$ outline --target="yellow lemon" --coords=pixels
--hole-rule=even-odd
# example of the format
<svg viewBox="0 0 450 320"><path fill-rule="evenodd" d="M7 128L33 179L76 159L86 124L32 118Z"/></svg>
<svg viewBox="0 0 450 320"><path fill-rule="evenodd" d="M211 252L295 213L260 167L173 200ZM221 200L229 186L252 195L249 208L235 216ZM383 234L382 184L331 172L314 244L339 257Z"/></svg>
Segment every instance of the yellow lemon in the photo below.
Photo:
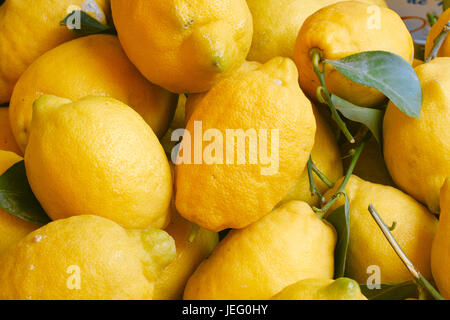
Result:
<svg viewBox="0 0 450 320"><path fill-rule="evenodd" d="M273 300L367 300L367 298L362 294L358 283L352 279L346 278L340 278L336 280L326 279L309 279L301 280L285 288L271 299Z"/></svg>
<svg viewBox="0 0 450 320"><path fill-rule="evenodd" d="M42 54L64 42L74 39L76 35L67 28L60 26L60 22L71 12L75 9L82 9L102 22L106 22L109 12L109 0L35 0L31 1L13 0L6 0L0 7L0 104L4 103L9 101L16 82L29 65Z"/></svg>
<svg viewBox="0 0 450 320"><path fill-rule="evenodd" d="M155 284L154 299L163 300L173 300L182 298L185 285L189 278L201 262L209 256L219 241L218 234L201 228L198 231L192 243L188 241L190 235L193 229L194 225L181 217L178 213L174 212L170 223L165 230L175 240L176 248L176 257L160 274Z"/></svg>
<svg viewBox="0 0 450 320"><path fill-rule="evenodd" d="M207 92L203 93L201 93L189 94L185 107L185 126L200 102L206 94ZM238 69L234 71L232 75L234 76L248 72L257 70L261 65L260 63L252 61L245 61Z"/></svg>
<svg viewBox="0 0 450 320"><path fill-rule="evenodd" d="M384 156L389 171L394 181L400 188L428 206L433 213L439 213L439 196L440 190L446 178L450 176L450 58L442 57L420 66L415 69L422 85L423 101L420 119L409 117L401 111L391 102L389 103L384 120L383 128L384 136Z"/></svg>
<svg viewBox="0 0 450 320"><path fill-rule="evenodd" d="M246 0L253 17L254 31L252 45L247 59L258 61L264 63L274 57L281 56L294 59L294 51L296 39L300 29L307 17L324 7L341 1L343 0ZM387 7L385 0L360 0L363 2Z"/></svg>
<svg viewBox="0 0 450 320"><path fill-rule="evenodd" d="M438 230L433 242L431 257L431 265L433 277L438 287L440 292L446 299L450 299L450 276L449 272L450 260L450 239L449 235L450 229L450 180L448 177L441 190L441 212Z"/></svg>
<svg viewBox="0 0 450 320"><path fill-rule="evenodd" d="M10 151L19 154L23 154L17 144L12 131L9 119L9 109L5 107L0 107L0 150Z"/></svg>
<svg viewBox="0 0 450 320"><path fill-rule="evenodd" d="M114 22L119 34L119 38L129 58L138 68L147 79L171 91L179 93L190 93L207 91L221 78L240 66L244 61L250 48L253 31L252 17L245 0L203 0L199 1L185 0L152 1L142 0L129 1L125 0L112 0L111 3Z"/></svg>
<svg viewBox="0 0 450 320"><path fill-rule="evenodd" d="M158 137L162 137L166 131L176 106L177 96L148 82L128 60L120 45L117 37L110 35L92 35L68 42L48 52L35 61L20 78L15 88L11 99L10 110L10 120L15 137L23 152L27 145L32 117L32 106L34 101L43 94L50 94L66 98L75 101L89 95L112 97L130 106L141 115L152 128Z"/></svg>
<svg viewBox="0 0 450 320"><path fill-rule="evenodd" d="M430 264L430 254L432 242L437 228L437 219L423 206L411 197L399 190L389 186L385 186L364 181L356 176L352 175L345 190L350 202L350 240L348 250L346 269L346 275L360 283L366 283L372 272L371 266L379 267L381 283L398 282L410 280L411 276L407 269L388 242L368 211L369 204L373 204L386 224L390 226L396 221L396 226L392 233L408 257L424 276L429 279L431 275ZM341 183L342 179L325 196L328 200L334 194ZM342 196L329 212L344 204Z"/></svg>
<svg viewBox="0 0 450 320"><path fill-rule="evenodd" d="M27 235L29 233L39 227L38 225L24 220L14 216L0 208L0 254ZM20 161L24 159L23 158L12 152L0 150L0 176L10 168L11 166Z"/></svg>
<svg viewBox="0 0 450 320"><path fill-rule="evenodd" d="M432 26L428 35L425 47L425 57L429 57L428 56L433 48L435 40L442 31L444 27L450 20L450 9L447 9L439 18L437 22ZM447 34L447 38L444 41L439 50L437 56L442 57L450 57L450 38Z"/></svg>
<svg viewBox="0 0 450 320"><path fill-rule="evenodd" d="M83 215L55 221L33 232L3 254L0 258L0 299L72 300L87 299L152 299L155 281L158 275L165 266L172 261L175 255L175 245L173 239L165 232L159 229L137 230L126 230L110 220L97 216Z"/></svg>
<svg viewBox="0 0 450 320"><path fill-rule="evenodd" d="M316 129L315 142L311 153L314 163L323 174L333 182L340 178L343 174L342 163L340 156L339 149L334 135L327 122L319 112L317 108L313 105L313 110L316 121ZM314 206L318 205L320 200L316 195L312 197L310 189L307 169L305 169L300 178L296 182L282 202L283 203L293 200L300 200ZM186 105L186 119L189 119L196 108L199 102L206 94L193 94L189 96ZM325 192L329 188L315 174L314 179L316 186L321 193ZM245 64L245 69L241 71L249 71L258 68L259 64L255 62Z"/></svg>
<svg viewBox="0 0 450 320"><path fill-rule="evenodd" d="M240 74L224 79L211 89L199 103L188 122L178 157L176 169L176 207L183 217L209 230L218 231L228 228L243 228L267 214L282 200L304 169L313 146L316 126L311 104L302 93L297 82L297 71L294 63L288 58L275 58L256 70ZM205 143L198 147L198 139L204 139Z"/></svg>
<svg viewBox="0 0 450 320"><path fill-rule="evenodd" d="M306 203L298 201L292 201L280 207L253 224L241 230L232 230L219 244L208 259L203 262L188 281L184 294L184 299L245 299L269 299L288 285L300 280L310 278L317 278L332 279L334 270L334 249L336 241L336 233L332 226L319 219Z"/></svg>
<svg viewBox="0 0 450 320"><path fill-rule="evenodd" d="M54 96L44 95L35 102L31 130L30 141L25 154L26 169L31 188L48 215L54 220L87 213L108 218L127 228L164 227L167 222L172 189L171 171L163 149L153 131L133 109L115 99L102 97L87 97L75 102Z"/></svg>
<svg viewBox="0 0 450 320"><path fill-rule="evenodd" d="M311 157L316 167L332 182L336 181L343 175L343 168L338 145L334 135L327 122L319 112L315 106L313 106L314 116L315 114L317 128L315 138L315 142L311 153ZM320 201L317 195L313 196L311 194L307 168L305 169L301 176L289 192L282 202L284 203L291 200L301 200L313 206L319 205ZM329 188L317 175L313 173L314 181L316 187L322 194Z"/></svg>
<svg viewBox="0 0 450 320"><path fill-rule="evenodd" d="M323 59L336 60L361 52L378 50L391 52L398 55L411 63L413 62L414 48L412 37L399 15L393 11L387 8L355 1L343 1L321 9L306 19L301 28L296 41L295 54L295 60L299 70L299 78L301 87L309 97L315 98L317 88L320 84L319 80L313 69L310 53L311 49L317 48L323 52ZM353 82L328 65L325 77L325 81L330 92L355 104L364 107L376 107L382 104L386 98L382 93L374 89Z"/></svg>

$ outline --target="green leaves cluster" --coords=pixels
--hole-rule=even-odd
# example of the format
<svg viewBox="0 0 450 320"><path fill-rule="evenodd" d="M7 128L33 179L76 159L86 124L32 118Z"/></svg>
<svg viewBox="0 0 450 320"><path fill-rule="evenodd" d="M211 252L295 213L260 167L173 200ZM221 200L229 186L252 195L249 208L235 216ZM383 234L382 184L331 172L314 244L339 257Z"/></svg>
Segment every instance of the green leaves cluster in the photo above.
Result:
<svg viewBox="0 0 450 320"><path fill-rule="evenodd" d="M326 60L326 63L332 65L335 69L346 77L355 82L378 90L388 97L399 109L409 116L419 118L422 104L422 91L420 82L414 70L410 64L398 55L389 52L381 51L369 51L360 53L346 57L340 60ZM369 114L363 123L372 122L368 118L378 116Z"/></svg>
<svg viewBox="0 0 450 320"><path fill-rule="evenodd" d="M335 106L337 110L341 112L344 117L352 121L356 122L361 123L367 126L377 140L380 144L382 140L382 123L384 116L384 110L360 107L335 95L331 95L331 99Z"/></svg>

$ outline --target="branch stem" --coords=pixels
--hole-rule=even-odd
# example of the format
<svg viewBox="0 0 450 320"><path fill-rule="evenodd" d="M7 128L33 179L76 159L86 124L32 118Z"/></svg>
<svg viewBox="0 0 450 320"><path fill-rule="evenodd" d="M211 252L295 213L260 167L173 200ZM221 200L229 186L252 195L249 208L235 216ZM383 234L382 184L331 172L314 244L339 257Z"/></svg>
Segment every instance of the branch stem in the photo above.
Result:
<svg viewBox="0 0 450 320"><path fill-rule="evenodd" d="M370 204L368 209L370 213L382 231L388 241L396 253L402 261L409 271L418 285L428 291L433 298L437 300L445 300L439 293L428 281L417 269L409 259L400 246L392 234L390 229L383 220L372 204Z"/></svg>
<svg viewBox="0 0 450 320"><path fill-rule="evenodd" d="M439 35L435 38L433 47L430 53L427 58L426 57L425 63L430 61L436 58L440 49L447 37L450 31L450 20L443 28L443 29Z"/></svg>
<svg viewBox="0 0 450 320"><path fill-rule="evenodd" d="M368 130L364 137L356 148L350 164L343 181L336 192L330 200L321 209L313 208L320 218L323 218L331 207L333 206L344 192L350 178L355 168L361 154L365 146L373 134Z"/></svg>
<svg viewBox="0 0 450 320"><path fill-rule="evenodd" d="M338 112L331 99L331 95L328 91L325 80L325 74L326 64L323 65L323 71L321 70L319 65L321 61L322 57L322 51L316 48L312 48L310 52L310 56L312 61L314 71L318 77L320 82L321 86L319 86L316 93L319 101L327 104L331 111L333 120L337 123L340 129L344 135L350 143L356 143L354 138L348 129L347 126L340 116Z"/></svg>
<svg viewBox="0 0 450 320"><path fill-rule="evenodd" d="M307 165L307 169L309 182L311 194L312 196L317 195L322 202L323 197L319 190L317 188L315 184L313 176L313 172L314 164L311 156L310 155Z"/></svg>

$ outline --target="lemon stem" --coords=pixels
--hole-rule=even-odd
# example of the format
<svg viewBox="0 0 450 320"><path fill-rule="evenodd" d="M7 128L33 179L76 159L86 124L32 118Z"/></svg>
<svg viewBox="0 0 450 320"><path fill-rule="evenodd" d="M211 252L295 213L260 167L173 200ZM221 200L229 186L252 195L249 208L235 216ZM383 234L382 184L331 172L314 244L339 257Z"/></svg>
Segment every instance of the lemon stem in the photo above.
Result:
<svg viewBox="0 0 450 320"><path fill-rule="evenodd" d="M389 229L391 232L395 230L397 226L397 222L395 221L393 221L393 223L391 227L389 227Z"/></svg>
<svg viewBox="0 0 450 320"><path fill-rule="evenodd" d="M313 161L311 157L310 158L311 164L311 168L314 173L330 188L334 187L335 184L322 173L317 167Z"/></svg>
<svg viewBox="0 0 450 320"><path fill-rule="evenodd" d="M428 62L436 58L439 51L442 45L446 39L450 30L450 22L448 22L444 27L440 34L438 35L434 41L434 45L430 53L424 62Z"/></svg>
<svg viewBox="0 0 450 320"><path fill-rule="evenodd" d="M409 271L415 280L415 281L420 287L425 289L435 300L445 300L439 293L428 281L417 269L409 259L404 252L392 234L390 229L383 220L372 204L370 204L368 209L370 213L382 231L384 235L396 253L402 261Z"/></svg>
<svg viewBox="0 0 450 320"><path fill-rule="evenodd" d="M188 237L188 242L192 244L195 241L196 237L197 236L200 229L200 228L197 224L193 224L192 227L191 231Z"/></svg>
<svg viewBox="0 0 450 320"><path fill-rule="evenodd" d="M324 197L323 196L317 188L316 186L313 178L314 164L310 155L307 165L308 177L309 181L311 194L312 196L317 195L319 198L322 203L324 199Z"/></svg>
<svg viewBox="0 0 450 320"><path fill-rule="evenodd" d="M342 119L332 101L326 85L325 78L325 73L326 65L327 64L323 63L323 70L322 72L319 65L322 59L322 51L316 48L312 48L310 52L310 56L312 61L314 71L318 77L321 85L317 90L317 97L320 102L328 105L332 114L332 117L339 127L349 142L353 144L355 140Z"/></svg>
<svg viewBox="0 0 450 320"><path fill-rule="evenodd" d="M358 145L352 158L352 160L348 168L345 176L343 181L339 187L337 191L332 197L329 202L324 205L321 209L313 208L316 213L318 214L319 218L323 218L331 207L332 207L344 192L350 178L354 170L362 152L369 139L371 138L372 134L369 130L364 137Z"/></svg>

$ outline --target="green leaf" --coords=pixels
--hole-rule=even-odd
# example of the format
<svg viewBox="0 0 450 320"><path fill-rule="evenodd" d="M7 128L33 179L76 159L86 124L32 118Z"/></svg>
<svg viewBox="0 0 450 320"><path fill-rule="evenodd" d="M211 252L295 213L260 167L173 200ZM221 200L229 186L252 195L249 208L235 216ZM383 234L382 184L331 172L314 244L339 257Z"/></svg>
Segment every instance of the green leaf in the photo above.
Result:
<svg viewBox="0 0 450 320"><path fill-rule="evenodd" d="M417 285L412 281L405 281L407 282L402 282L383 284L380 285L381 289L369 289L367 285L360 285L362 293L370 300L404 300L410 298L419 298L419 291Z"/></svg>
<svg viewBox="0 0 450 320"><path fill-rule="evenodd" d="M345 197L345 205L338 208L327 216L326 220L333 225L336 230L338 237L334 255L335 257L335 272L334 277L335 279L343 277L345 273L345 269L348 247L349 243L350 229L350 214L348 196L344 193Z"/></svg>
<svg viewBox="0 0 450 320"><path fill-rule="evenodd" d="M326 60L327 63L333 66L342 74L354 82L374 88L380 91L384 94L401 110L409 116L419 118L422 104L422 91L420 82L412 66L406 60L395 54L383 51L372 51L368 52L364 52L349 56L340 60Z"/></svg>
<svg viewBox="0 0 450 320"><path fill-rule="evenodd" d="M114 34L117 32L114 28L104 24L100 22L93 17L87 13L83 11L78 10L72 12L61 21L60 24L65 26L75 33L82 36L103 33Z"/></svg>
<svg viewBox="0 0 450 320"><path fill-rule="evenodd" d="M358 122L366 125L376 138L378 142L382 141L381 139L382 135L381 133L383 117L384 117L384 110L375 109L371 108L365 108L355 105L350 102L339 97L335 95L331 95L331 99L337 110L338 110L342 113L344 117L352 121Z"/></svg>
<svg viewBox="0 0 450 320"><path fill-rule="evenodd" d="M0 208L1 208L17 217L30 222L41 224L45 224L51 221L35 197L29 185L25 169L24 161L20 161L7 170L4 174L0 176Z"/></svg>

